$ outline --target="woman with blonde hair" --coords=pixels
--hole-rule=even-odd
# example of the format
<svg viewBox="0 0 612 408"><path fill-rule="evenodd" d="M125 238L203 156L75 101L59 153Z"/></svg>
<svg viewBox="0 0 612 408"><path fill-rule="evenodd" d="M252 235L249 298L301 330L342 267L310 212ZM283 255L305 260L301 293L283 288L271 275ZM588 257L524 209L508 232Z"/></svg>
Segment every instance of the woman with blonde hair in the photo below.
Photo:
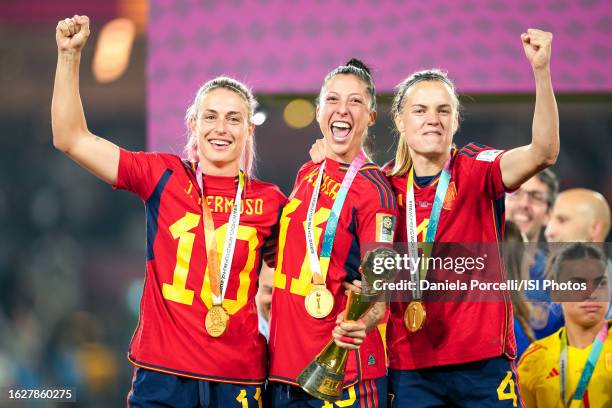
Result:
<svg viewBox="0 0 612 408"><path fill-rule="evenodd" d="M395 161L389 165L389 178L398 199L400 212L397 242L407 242L412 257L417 242L445 242L499 243L503 240L504 220L504 194L515 189L539 171L555 163L559 150L558 113L550 75L550 62L552 34L531 28L521 35L522 45L535 77L536 97L531 143L508 151L497 150L474 142L460 149L453 148L453 137L459 126L459 102L454 85L446 74L438 70L417 71L398 85L392 105L392 115L401 137ZM411 303L392 303L387 333L390 387L395 407L456 406L517 406L519 397L513 360L516 354L511 305L507 292L501 292L500 301L477 302L431 299L415 290ZM499 257L494 255L487 260L486 279L495 282L505 282L507 278ZM454 280L458 276L453 272L431 271L437 280ZM429 278L416 273L415 279Z"/></svg>
<svg viewBox="0 0 612 408"><path fill-rule="evenodd" d="M225 76L207 81L199 90L185 117L189 136L186 148L187 160L171 154L128 151L91 133L87 126L79 93L79 68L82 50L89 35L89 18L77 15L59 22L56 31L58 58L52 106L53 145L96 176L116 188L131 191L142 199L146 212L146 272L138 325L131 342L128 359L135 366L132 386L127 399L128 406L194 406L223 407L235 404L261 404L263 384L267 376L266 340L258 331L258 317L255 299L260 262L266 241L270 238L285 198L277 187L252 178L254 155L254 125L252 119L256 103L251 91L243 84Z"/></svg>

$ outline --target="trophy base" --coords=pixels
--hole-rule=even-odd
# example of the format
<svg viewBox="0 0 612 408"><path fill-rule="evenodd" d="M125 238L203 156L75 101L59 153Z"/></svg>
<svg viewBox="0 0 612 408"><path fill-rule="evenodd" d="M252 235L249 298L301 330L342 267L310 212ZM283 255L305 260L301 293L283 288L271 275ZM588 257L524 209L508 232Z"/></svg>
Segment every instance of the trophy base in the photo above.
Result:
<svg viewBox="0 0 612 408"><path fill-rule="evenodd" d="M342 394L344 379L344 373L339 374L322 365L315 359L301 372L297 380L303 390L312 396L318 399L332 402L338 400Z"/></svg>

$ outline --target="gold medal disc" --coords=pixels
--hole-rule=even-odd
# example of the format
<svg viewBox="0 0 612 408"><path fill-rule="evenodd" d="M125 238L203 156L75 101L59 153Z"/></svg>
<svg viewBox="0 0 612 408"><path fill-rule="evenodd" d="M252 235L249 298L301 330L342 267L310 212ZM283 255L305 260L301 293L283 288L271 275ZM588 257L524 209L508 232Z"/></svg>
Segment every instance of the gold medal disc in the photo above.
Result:
<svg viewBox="0 0 612 408"><path fill-rule="evenodd" d="M421 301L411 301L405 311L404 316L404 323L407 329L411 332L416 332L422 328L425 322L426 316L426 311L424 306Z"/></svg>
<svg viewBox="0 0 612 408"><path fill-rule="evenodd" d="M205 328L208 334L213 337L218 337L222 335L226 330L229 322L229 316L225 310L221 305L213 305L206 315L205 320Z"/></svg>
<svg viewBox="0 0 612 408"><path fill-rule="evenodd" d="M323 285L312 285L308 293L305 298L305 308L309 315L318 319L324 318L330 314L334 305L334 299L332 293Z"/></svg>

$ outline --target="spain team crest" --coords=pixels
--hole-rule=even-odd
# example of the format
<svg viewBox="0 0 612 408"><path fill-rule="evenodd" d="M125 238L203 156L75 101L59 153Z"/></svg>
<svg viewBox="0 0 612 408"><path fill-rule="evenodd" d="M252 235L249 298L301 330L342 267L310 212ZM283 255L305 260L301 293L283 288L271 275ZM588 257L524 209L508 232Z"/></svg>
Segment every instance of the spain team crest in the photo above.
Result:
<svg viewBox="0 0 612 408"><path fill-rule="evenodd" d="M457 192L456 185L454 181L450 181L445 197L443 204L443 209L450 211L453 209L454 202L457 196Z"/></svg>

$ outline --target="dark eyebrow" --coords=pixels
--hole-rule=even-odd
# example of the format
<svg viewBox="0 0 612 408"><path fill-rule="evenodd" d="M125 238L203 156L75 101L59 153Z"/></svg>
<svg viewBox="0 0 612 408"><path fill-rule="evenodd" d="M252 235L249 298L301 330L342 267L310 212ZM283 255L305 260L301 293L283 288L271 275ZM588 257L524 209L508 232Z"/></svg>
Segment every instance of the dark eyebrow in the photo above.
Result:
<svg viewBox="0 0 612 408"><path fill-rule="evenodd" d="M583 282L593 281L592 282L600 281L603 279L607 279L607 277L606 273L602 273L602 274L598 276L593 278L594 279L589 279L585 277L581 276L572 276L568 279L573 280Z"/></svg>

